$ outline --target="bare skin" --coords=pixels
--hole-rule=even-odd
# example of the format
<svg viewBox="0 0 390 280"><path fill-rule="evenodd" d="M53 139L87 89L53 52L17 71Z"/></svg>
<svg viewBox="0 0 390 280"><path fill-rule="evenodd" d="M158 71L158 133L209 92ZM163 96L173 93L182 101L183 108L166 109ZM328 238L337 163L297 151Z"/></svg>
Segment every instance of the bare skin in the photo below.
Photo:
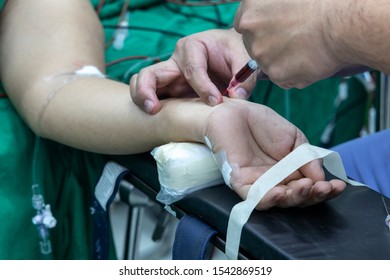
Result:
<svg viewBox="0 0 390 280"><path fill-rule="evenodd" d="M390 57L387 50L390 43L389 38L390 32L387 27L390 20L388 14L390 4L387 0L374 1L357 1L349 0L345 1L329 0L316 1L302 0L267 0L263 1L245 0L240 3L235 18L234 26L236 31L242 34L243 43L250 56L255 59L271 80L280 86L286 88L296 87L303 88L317 81L331 76L347 68L351 68L361 65L389 73L390 69Z"/></svg>
<svg viewBox="0 0 390 280"><path fill-rule="evenodd" d="M15 107L34 132L43 137L77 148L105 154L130 154L148 151L157 146L174 141L188 141L204 143L205 135L211 140L214 152L226 151L229 161L238 165L240 175L232 178L233 189L244 199L249 187L257 178L293 149L307 140L297 128L270 109L260 105L241 100L227 99L218 106L210 107L198 98L166 99L160 103L160 114L150 115L141 110L129 97L129 90L143 87L134 80L131 88L125 84L104 78L75 76L74 72L86 65L94 65L104 73L104 44L103 31L95 12L88 0L42 0L38 2L25 0L14 0L7 3L1 15L0 44L0 77L9 96ZM345 183L339 180L329 182L325 181L320 161L313 161L298 171L267 194L257 209L267 209L274 206L283 207L310 205L334 197L343 191ZM234 67L240 68L246 58L234 63Z"/></svg>
<svg viewBox="0 0 390 280"><path fill-rule="evenodd" d="M138 83L138 88L131 87L131 94L135 103L149 114L156 114L161 108L158 97L162 93L178 97L183 95L181 88L196 94L206 103L213 106L222 102L221 91L225 89L232 76L247 62L250 57L256 60L261 69L260 78L267 77L280 87L287 88L302 88L327 77L354 74L369 69L374 69L390 74L390 56L388 51L390 32L388 28L390 4L387 0L373 1L366 0L360 1L349 0L345 1L327 0L316 1L302 0L267 0L263 1L253 0L243 0L240 4L236 14L234 25L236 33L232 30L211 30L188 36L179 41L171 58L165 63L146 68L131 80L144 78L146 82ZM241 88L230 93L230 97L247 99L257 80L254 75Z"/></svg>
<svg viewBox="0 0 390 280"><path fill-rule="evenodd" d="M230 30L211 30L188 36L178 41L174 53L167 61L159 63L143 69L138 74L133 76L130 82L131 95L136 104L150 114L155 114L160 110L161 106L158 96L165 95L172 97L179 97L198 96L206 103L213 106L221 103L223 99L221 93L225 90L234 74L245 65L250 58L243 45L241 36L232 29ZM247 99L256 84L256 75L252 75L242 86L228 93L231 98Z"/></svg>

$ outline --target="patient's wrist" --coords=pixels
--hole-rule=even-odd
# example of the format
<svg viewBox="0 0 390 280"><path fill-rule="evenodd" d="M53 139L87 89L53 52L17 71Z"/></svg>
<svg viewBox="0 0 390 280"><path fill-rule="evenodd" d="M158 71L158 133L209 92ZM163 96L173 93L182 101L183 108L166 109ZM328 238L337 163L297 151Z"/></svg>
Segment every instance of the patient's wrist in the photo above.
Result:
<svg viewBox="0 0 390 280"><path fill-rule="evenodd" d="M194 99L181 98L179 99L171 99L163 100L161 112L162 121L160 129L163 129L160 133L164 139L163 142L182 141L204 143L205 132L209 116L214 109L213 107L207 105L198 98ZM159 116L160 114L155 115Z"/></svg>

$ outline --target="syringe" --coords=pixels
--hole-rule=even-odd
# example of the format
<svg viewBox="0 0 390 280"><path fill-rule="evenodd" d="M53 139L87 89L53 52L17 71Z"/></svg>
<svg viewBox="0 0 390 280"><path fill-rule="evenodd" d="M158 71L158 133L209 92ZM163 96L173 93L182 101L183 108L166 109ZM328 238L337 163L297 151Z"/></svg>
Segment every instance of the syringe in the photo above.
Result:
<svg viewBox="0 0 390 280"><path fill-rule="evenodd" d="M258 66L255 60L251 59L246 63L244 67L239 70L233 77L229 84L229 85L223 94L225 96L227 96L230 90L236 87L241 83L242 83L254 72L258 69Z"/></svg>

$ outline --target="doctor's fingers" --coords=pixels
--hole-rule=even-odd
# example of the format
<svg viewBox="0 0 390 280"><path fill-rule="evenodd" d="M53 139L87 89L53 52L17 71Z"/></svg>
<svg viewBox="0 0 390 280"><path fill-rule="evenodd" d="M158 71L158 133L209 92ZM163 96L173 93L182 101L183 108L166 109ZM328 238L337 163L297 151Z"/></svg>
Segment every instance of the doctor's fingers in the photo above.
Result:
<svg viewBox="0 0 390 280"><path fill-rule="evenodd" d="M182 77L180 70L176 64L172 59L168 59L167 61L161 62L142 69L138 74L133 75L130 81L130 95L135 104L150 114L155 114L161 109L161 105L157 95L164 93L164 90L159 90L170 85Z"/></svg>
<svg viewBox="0 0 390 280"><path fill-rule="evenodd" d="M190 60L188 58L185 62L179 61L177 62L186 80L191 87L204 102L209 105L214 106L221 103L223 99L221 94L219 90L216 85L212 82L208 72L207 60L205 63L198 61L194 59Z"/></svg>

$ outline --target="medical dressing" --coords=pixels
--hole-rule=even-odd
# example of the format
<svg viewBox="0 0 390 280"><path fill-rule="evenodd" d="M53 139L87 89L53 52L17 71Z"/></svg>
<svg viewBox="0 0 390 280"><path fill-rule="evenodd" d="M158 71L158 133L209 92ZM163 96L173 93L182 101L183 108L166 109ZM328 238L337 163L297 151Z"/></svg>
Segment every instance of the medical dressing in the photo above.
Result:
<svg viewBox="0 0 390 280"><path fill-rule="evenodd" d="M157 200L168 205L183 198L194 191L223 183L224 181L218 166L214 159L212 154L209 148L203 144L186 142L178 143L173 142L154 148L151 153L157 164L158 176L161 188L157 196Z"/></svg>

